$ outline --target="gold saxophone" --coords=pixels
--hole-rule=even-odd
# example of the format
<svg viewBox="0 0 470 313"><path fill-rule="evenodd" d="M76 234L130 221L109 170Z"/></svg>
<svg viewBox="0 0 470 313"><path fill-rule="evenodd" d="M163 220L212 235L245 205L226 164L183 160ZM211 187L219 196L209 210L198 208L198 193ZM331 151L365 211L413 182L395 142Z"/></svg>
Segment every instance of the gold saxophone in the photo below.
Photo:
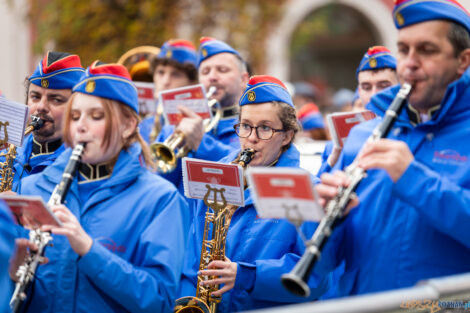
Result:
<svg viewBox="0 0 470 313"><path fill-rule="evenodd" d="M232 205L228 205L222 191L224 190L214 189L207 185L208 190L205 196L204 201L208 207L205 218L205 222L199 270L200 271L207 269L209 263L215 260L225 260L225 247L227 234L231 219L235 211L239 207ZM176 300L176 304L174 308L174 313L215 313L217 308L217 304L221 301L221 297L214 297L210 295L219 289L219 285L209 286L202 286L201 283L206 280L216 278L198 275L197 280L196 297L188 296ZM254 149L244 149L234 162L246 168L247 164L252 160L255 153ZM209 201L209 196L212 190L214 193L214 197L213 201ZM221 204L217 199L217 193L221 194ZM212 232L209 231L212 224ZM210 233L211 239L208 238Z"/></svg>
<svg viewBox="0 0 470 313"><path fill-rule="evenodd" d="M0 183L0 192L8 191L12 189L13 177L14 177L13 168L13 164L16 157L16 145L10 144L8 148L6 153L0 153L0 157L5 157L5 161L0 163L0 174L1 178ZM37 116L31 115L31 122L25 130L24 136L42 127L45 122ZM8 134L6 129L7 123L3 124L5 137L3 141L7 142L8 138Z"/></svg>

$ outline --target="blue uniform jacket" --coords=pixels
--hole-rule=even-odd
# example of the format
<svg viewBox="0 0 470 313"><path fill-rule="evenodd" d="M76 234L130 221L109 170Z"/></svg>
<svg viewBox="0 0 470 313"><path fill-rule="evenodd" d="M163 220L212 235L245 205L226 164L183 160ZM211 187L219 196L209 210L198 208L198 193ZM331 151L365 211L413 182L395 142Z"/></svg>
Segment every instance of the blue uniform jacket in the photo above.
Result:
<svg viewBox="0 0 470 313"><path fill-rule="evenodd" d="M10 311L9 303L12 292L12 283L10 279L8 271L9 265L9 260L13 254L15 238L15 227L7 207L4 202L0 199L0 288L2 295L0 298L0 312L5 313Z"/></svg>
<svg viewBox="0 0 470 313"><path fill-rule="evenodd" d="M39 266L34 286L34 291L27 312L169 312L172 308L180 278L189 223L187 203L170 183L144 169L139 162L140 149L139 145L133 145L128 151L122 150L110 178L107 180L85 199L78 194L77 177L73 182L66 198L66 205L77 218L86 232L94 239L90 252L80 258L72 249L66 237L54 235L53 247L46 247L46 255L50 260L48 264ZM20 193L39 195L47 202L56 184L60 181L63 170L71 154L71 149L68 149L49 167L40 174L23 179Z"/></svg>
<svg viewBox="0 0 470 313"><path fill-rule="evenodd" d="M204 160L213 161L218 161L226 156L233 151L239 149L240 147L239 139L233 127L238 122L238 118L230 118L228 119L221 119L216 128L204 135L200 144L196 152L192 152L187 156ZM174 184L183 195L184 193L184 189L182 175L182 168L181 161L178 161L178 166L173 172L162 175L164 177ZM174 126L170 125L165 125L162 129L155 142L164 142L174 131Z"/></svg>
<svg viewBox="0 0 470 313"><path fill-rule="evenodd" d="M149 116L145 118L139 123L139 130L140 134L146 143L151 144L150 139L150 135L154 127L155 120L155 116ZM160 120L162 126L163 124L164 126L164 120L163 115Z"/></svg>
<svg viewBox="0 0 470 313"><path fill-rule="evenodd" d="M262 219L258 218L249 189L245 193L245 206L237 209L233 215L227 236L226 249L226 256L233 262L238 262L236 282L233 290L224 294L222 301L218 306L218 312L233 312L279 305L316 299L325 292L328 286L327 280L321 281L315 278L311 278L309 283L312 288L312 293L309 299L298 297L291 294L281 285L280 276L290 271L303 253L304 245L294 226L286 220ZM199 269L205 215L207 208L202 201L196 201L196 215L190 230L186 257L179 296L196 296L196 274ZM299 167L299 151L292 145L279 159L276 166L293 167ZM222 161L229 162L236 158L237 150Z"/></svg>
<svg viewBox="0 0 470 313"><path fill-rule="evenodd" d="M361 205L351 211L344 221L334 232L330 241L326 244L321 261L315 269L319 273L325 273L344 259L346 263L346 270L340 281L341 295L360 294L410 286L423 279L466 272L470 271L470 147L467 143L470 136L470 68L460 79L449 85L441 106L430 121L412 127L407 112L403 109L388 138L402 141L407 144L415 158L399 180L394 184L386 172L380 169L368 171L368 175L361 183L357 191ZM343 168L350 164L381 118L376 118L353 128L336 167ZM374 96L368 108L381 117L400 88L396 86Z"/></svg>
<svg viewBox="0 0 470 313"><path fill-rule="evenodd" d="M33 135L29 135L24 139L23 146L17 148L17 153L16 157L14 161L13 170L14 176L13 178L12 191L17 191L19 188L20 180L33 174L38 173L42 171L48 166L53 163L56 159L65 149L64 144L52 153L48 154L43 154L35 156L31 158L32 149L33 145ZM31 167L31 172L23 167L28 163ZM0 161L4 161L2 157Z"/></svg>
<svg viewBox="0 0 470 313"><path fill-rule="evenodd" d="M328 158L332 152L334 147L334 145L333 141L328 141L325 146L324 150L321 157L322 159L322 164L318 171L317 176L319 177L322 175L320 174L326 173L331 171L331 166L327 163Z"/></svg>

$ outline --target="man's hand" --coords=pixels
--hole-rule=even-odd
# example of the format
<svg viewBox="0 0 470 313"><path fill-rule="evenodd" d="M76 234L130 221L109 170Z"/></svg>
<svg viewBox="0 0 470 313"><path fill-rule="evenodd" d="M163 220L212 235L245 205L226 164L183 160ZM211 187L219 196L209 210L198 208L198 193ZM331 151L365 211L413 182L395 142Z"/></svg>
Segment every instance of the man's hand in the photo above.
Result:
<svg viewBox="0 0 470 313"><path fill-rule="evenodd" d="M315 187L320 197L319 202L322 207L325 207L327 203L331 200L336 197L339 186L346 187L350 184L349 179L343 171L337 171L333 174L327 173L321 174L321 183L316 185ZM359 203L358 197L354 197L349 203L344 213L344 216L348 214L352 208L356 207Z"/></svg>
<svg viewBox="0 0 470 313"><path fill-rule="evenodd" d="M358 166L359 166L366 170L376 168L384 169L389 175L393 182L398 181L414 159L414 157L407 145L407 144L401 141L386 139L382 139L378 141L366 144L360 156L359 155Z"/></svg>
<svg viewBox="0 0 470 313"><path fill-rule="evenodd" d="M179 106L178 109L183 115L183 118L175 129L175 131L179 131L183 133L185 137L186 145L192 150L196 151L198 148L204 134L203 126L203 122L202 118L190 109L183 106Z"/></svg>

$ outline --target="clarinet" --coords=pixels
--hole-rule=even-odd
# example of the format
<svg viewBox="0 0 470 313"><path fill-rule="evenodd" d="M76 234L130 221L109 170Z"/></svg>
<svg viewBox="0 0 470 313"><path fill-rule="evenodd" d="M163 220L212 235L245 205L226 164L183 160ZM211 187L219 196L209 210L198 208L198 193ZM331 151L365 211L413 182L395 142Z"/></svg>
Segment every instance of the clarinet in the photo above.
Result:
<svg viewBox="0 0 470 313"><path fill-rule="evenodd" d="M27 293L34 279L35 273L38 266L43 260L46 247L52 239L51 233L42 231L38 228L30 231L29 236L30 242L34 243L38 248L37 251L30 251L23 264L18 269L16 275L18 279L16 283L14 292L10 301L10 307L13 313L19 312L19 311L27 297ZM64 203L67 194L76 173L80 159L86 145L80 142L73 150L72 155L67 164L59 184L55 188L48 202L48 207L54 206Z"/></svg>
<svg viewBox="0 0 470 313"><path fill-rule="evenodd" d="M340 187L338 188L336 197L329 201L326 206L326 214L319 224L311 239L307 243L306 250L292 271L282 275L281 280L284 287L292 293L298 296L308 297L311 293L307 283L313 268L316 263L320 258L322 249L337 223L343 215L345 209L352 198L355 197L355 191L362 179L366 177L366 171L357 166L357 156L352 164L345 168L345 174L349 179L350 183L348 187ZM386 112L382 121L373 131L365 143L374 142L386 137L404 106L412 88L410 84L404 83Z"/></svg>

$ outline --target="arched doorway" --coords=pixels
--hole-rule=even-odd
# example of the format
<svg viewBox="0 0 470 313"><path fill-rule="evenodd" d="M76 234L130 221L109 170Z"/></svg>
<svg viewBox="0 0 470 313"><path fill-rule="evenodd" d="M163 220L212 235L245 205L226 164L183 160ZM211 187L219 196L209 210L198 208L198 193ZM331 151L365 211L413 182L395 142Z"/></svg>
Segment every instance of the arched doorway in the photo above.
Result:
<svg viewBox="0 0 470 313"><path fill-rule="evenodd" d="M289 66L290 70L289 81L309 81L321 86L327 86L332 89L347 88L354 90L356 86L355 71L363 55L367 48L382 41L375 28L366 17L357 10L347 5L335 3L330 3L313 11L301 22L297 26L291 37Z"/></svg>
<svg viewBox="0 0 470 313"><path fill-rule="evenodd" d="M385 45L394 52L397 34L392 18L391 12L393 5L393 0L370 0L366 1L350 0L291 0L286 2L285 13L277 26L273 31L267 41L266 50L266 66L268 74L276 76L283 80L291 80L291 49L292 39L299 25L311 15L317 11L321 12L322 8L326 8L331 5L338 8L343 8L359 16L365 23L370 25L372 37L376 40L373 44L378 44ZM355 62L359 62L361 55L357 61ZM345 54L345 58L349 57Z"/></svg>

